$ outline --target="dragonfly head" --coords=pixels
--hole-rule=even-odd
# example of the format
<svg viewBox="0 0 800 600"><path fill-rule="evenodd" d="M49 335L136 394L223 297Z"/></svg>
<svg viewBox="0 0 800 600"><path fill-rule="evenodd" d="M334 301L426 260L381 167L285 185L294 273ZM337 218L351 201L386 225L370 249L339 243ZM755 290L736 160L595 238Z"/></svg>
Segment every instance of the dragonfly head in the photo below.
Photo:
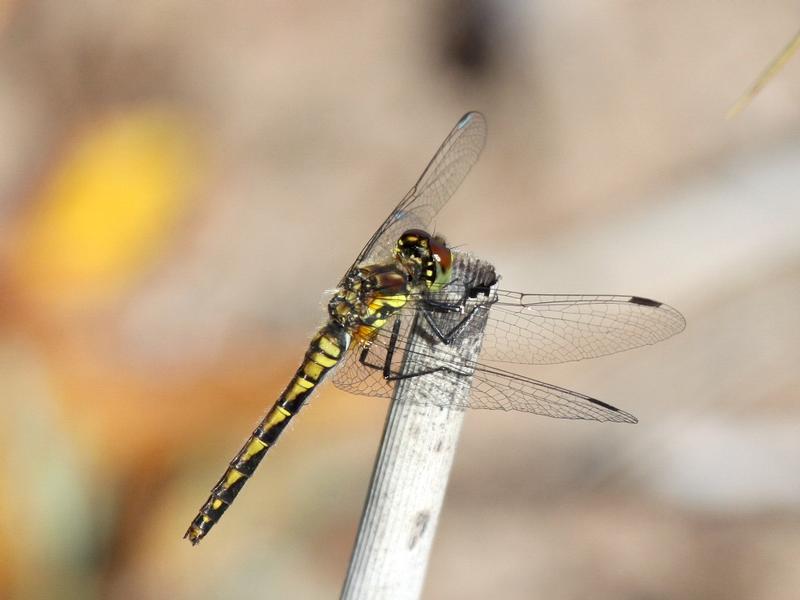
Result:
<svg viewBox="0 0 800 600"><path fill-rule="evenodd" d="M452 252L447 246L445 240L438 236L432 236L423 230L411 229L404 232L398 240L394 250L395 257L408 273L412 282L425 284L429 289L437 289L450 282L452 270Z"/></svg>

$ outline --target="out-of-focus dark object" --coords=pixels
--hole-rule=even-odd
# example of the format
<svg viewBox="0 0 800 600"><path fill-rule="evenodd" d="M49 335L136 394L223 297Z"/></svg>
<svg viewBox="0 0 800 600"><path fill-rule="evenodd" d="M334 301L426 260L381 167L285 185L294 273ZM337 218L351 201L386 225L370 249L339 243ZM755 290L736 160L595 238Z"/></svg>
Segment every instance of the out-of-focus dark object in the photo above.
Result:
<svg viewBox="0 0 800 600"><path fill-rule="evenodd" d="M491 70L496 61L498 34L498 9L493 3L482 0L448 0L442 4L437 24L439 31L437 37L440 41L442 57L446 68L456 67L464 77L479 79L485 77Z"/></svg>

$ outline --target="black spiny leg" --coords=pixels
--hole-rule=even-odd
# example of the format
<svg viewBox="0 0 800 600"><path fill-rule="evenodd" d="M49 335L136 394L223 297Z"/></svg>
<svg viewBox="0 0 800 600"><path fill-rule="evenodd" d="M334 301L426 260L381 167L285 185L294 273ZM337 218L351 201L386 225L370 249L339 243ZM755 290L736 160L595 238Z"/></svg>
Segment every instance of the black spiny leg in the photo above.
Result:
<svg viewBox="0 0 800 600"><path fill-rule="evenodd" d="M384 379L388 381L395 381L447 371L458 374L458 372L446 366L433 367L412 373L402 374L396 374L391 372L391 361L393 357L397 342L399 332L402 321L398 318L393 327L386 359L383 370Z"/></svg>
<svg viewBox="0 0 800 600"><path fill-rule="evenodd" d="M419 309L435 335L444 345L449 345L452 341L473 319L479 309L484 308L483 303L470 309L468 313L452 328L445 333L435 321L431 312L422 307Z"/></svg>
<svg viewBox="0 0 800 600"><path fill-rule="evenodd" d="M397 318L394 322L388 350L387 351L386 358L383 367L383 378L389 380L391 375L391 364L396 347L398 335L401 325L401 319Z"/></svg>
<svg viewBox="0 0 800 600"><path fill-rule="evenodd" d="M404 379L448 371L458 375L466 375L444 365L426 369L412 373L402 374L393 373L391 369L391 363L397 346L398 336L401 325L401 319L397 318L393 326L389 344L383 366L381 365L368 363L369 354L371 346L365 346L361 352L359 358L359 362L370 368L382 370L385 381L396 381Z"/></svg>
<svg viewBox="0 0 800 600"><path fill-rule="evenodd" d="M429 297L424 300L425 304L434 312L455 313L463 313L466 305L469 299L475 299L480 295L484 295L488 299L482 304L491 304L495 302L495 298L490 300L491 287L497 283L497 279L495 277L490 283L482 284L472 284L464 287L464 290L460 298L455 302L443 302ZM456 283L456 280L450 283Z"/></svg>
<svg viewBox="0 0 800 600"><path fill-rule="evenodd" d="M472 307L456 325L446 332L436 323L433 317L433 313L464 314L467 303L470 298L477 298L479 294L490 296L490 286L482 285L475 286L465 287L463 295L456 302L448 303L427 298L421 303L420 310L436 337L445 345L449 345L473 319L479 309L487 308L496 301L488 299Z"/></svg>
<svg viewBox="0 0 800 600"><path fill-rule="evenodd" d="M359 362L365 366L374 369L379 370L383 368L381 365L375 364L370 364L368 361L369 353L372 345L365 345L360 354L359 358Z"/></svg>
<svg viewBox="0 0 800 600"><path fill-rule="evenodd" d="M359 357L359 362L365 366L377 370L382 370L384 378L389 379L389 375L391 371L391 363L396 349L397 339L401 325L401 321L398 317L393 324L389 345L387 349L386 357L382 365L368 362L370 351L372 347L371 343L366 345L362 350Z"/></svg>

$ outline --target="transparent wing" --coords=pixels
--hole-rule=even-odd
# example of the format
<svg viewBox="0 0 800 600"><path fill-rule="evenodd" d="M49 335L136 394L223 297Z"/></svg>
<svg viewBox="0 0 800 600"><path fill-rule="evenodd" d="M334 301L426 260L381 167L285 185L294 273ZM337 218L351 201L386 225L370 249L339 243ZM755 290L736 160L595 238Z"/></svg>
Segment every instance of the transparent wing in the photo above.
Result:
<svg viewBox="0 0 800 600"><path fill-rule="evenodd" d="M608 295L565 295L531 294L498 290L498 301L492 305L484 335L482 359L514 363L537 364L554 364L608 355L659 342L681 332L685 327L685 319L677 310L665 304L636 296Z"/></svg>
<svg viewBox="0 0 800 600"><path fill-rule="evenodd" d="M371 342L357 342L333 376L333 383L341 389L356 394L392 398L395 382L385 377L410 376L444 378L453 382L471 378L471 391L466 404L455 404L452 398L439 398L434 404L468 408L514 410L533 413L548 417L636 423L636 418L628 413L589 396L550 384L460 358L452 353L446 344L426 346L423 352L411 346L409 335L414 320L398 316L402 324L396 332L391 321L382 328ZM431 364L435 366L435 372L429 372ZM429 335L425 331L416 335Z"/></svg>
<svg viewBox="0 0 800 600"><path fill-rule="evenodd" d="M494 302L487 302L488 316L484 330L481 360L540 365L563 363L608 355L656 343L677 334L685 328L685 319L677 310L661 302L636 296L614 295L569 295L531 294L502 290L493 290ZM424 309L426 301L442 302L435 294L413 296L415 303L401 310L401 315L408 319L419 309ZM465 283L457 281L447 287L448 298L464 297Z"/></svg>
<svg viewBox="0 0 800 600"><path fill-rule="evenodd" d="M462 117L441 145L416 183L368 241L361 251L348 272L357 264L378 262L390 256L391 251L400 235L406 230L412 228L427 229L435 217L454 193L478 158L485 144L487 127L484 116L477 112L469 112Z"/></svg>

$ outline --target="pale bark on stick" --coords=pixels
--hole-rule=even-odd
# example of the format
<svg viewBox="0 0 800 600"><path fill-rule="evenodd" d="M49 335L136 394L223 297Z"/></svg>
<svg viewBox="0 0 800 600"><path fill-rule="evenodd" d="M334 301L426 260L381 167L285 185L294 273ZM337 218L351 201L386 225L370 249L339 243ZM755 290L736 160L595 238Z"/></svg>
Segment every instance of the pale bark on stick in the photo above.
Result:
<svg viewBox="0 0 800 600"><path fill-rule="evenodd" d="M466 405L470 389L469 377L447 378L430 375L399 380L392 401L351 560L341 596L344 600L417 599L420 595L464 415L464 409L453 407ZM479 353L486 312L481 310L481 316L461 335L447 346L447 351L474 361ZM458 255L454 275L468 281L480 270L491 269L490 265L466 255ZM414 335L410 346L424 353L426 347L438 343L423 335ZM414 360L413 370L437 365L426 365ZM433 354L441 355L441 346Z"/></svg>

